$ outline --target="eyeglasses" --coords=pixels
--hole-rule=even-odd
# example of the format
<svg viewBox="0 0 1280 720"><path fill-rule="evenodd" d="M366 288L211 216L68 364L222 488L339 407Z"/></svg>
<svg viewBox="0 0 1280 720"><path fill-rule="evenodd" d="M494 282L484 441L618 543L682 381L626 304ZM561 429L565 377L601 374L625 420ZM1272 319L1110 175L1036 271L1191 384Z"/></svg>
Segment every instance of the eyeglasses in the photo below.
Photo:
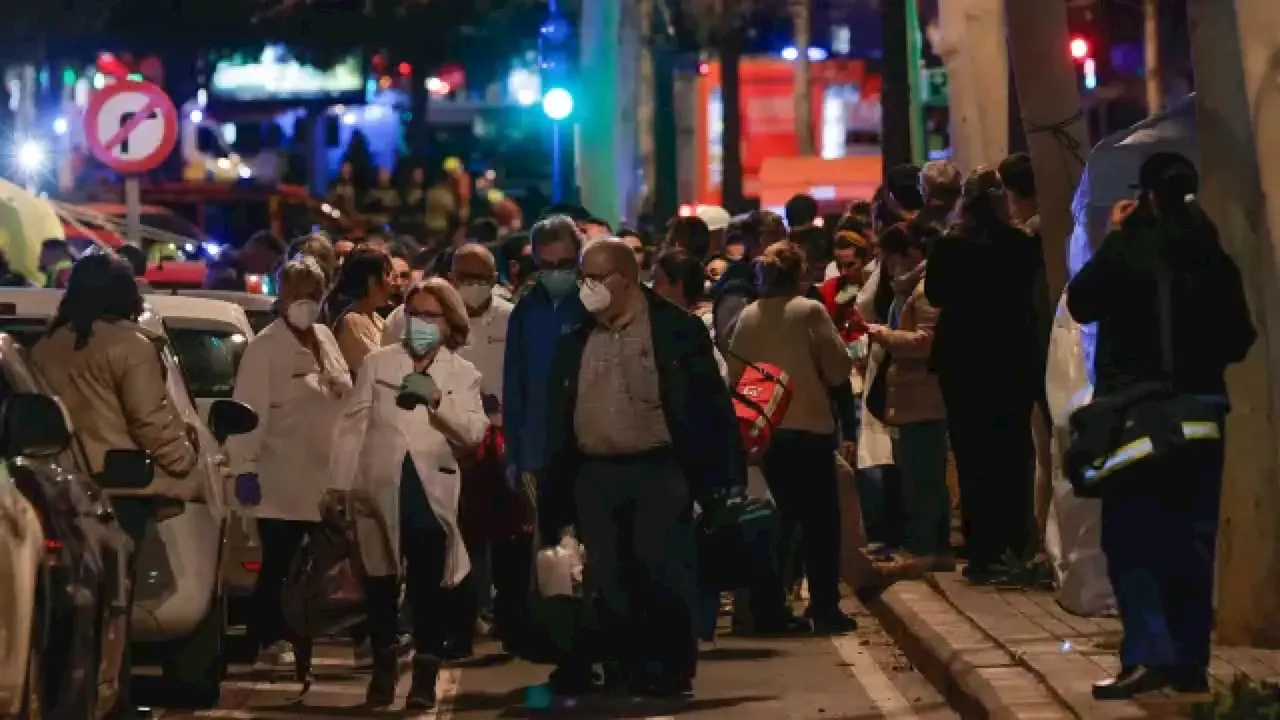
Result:
<svg viewBox="0 0 1280 720"><path fill-rule="evenodd" d="M537 264L538 269L546 271L557 270L571 270L575 271L579 268L576 258L565 258L565 259L549 263L538 261Z"/></svg>
<svg viewBox="0 0 1280 720"><path fill-rule="evenodd" d="M606 272L597 274L591 274L583 273L582 276L585 281L591 281L597 283L604 283L611 277L616 274L617 270L610 270Z"/></svg>
<svg viewBox="0 0 1280 720"><path fill-rule="evenodd" d="M406 306L405 311L406 316L423 320L439 320L444 318L443 313L427 311L417 311L410 309Z"/></svg>
<svg viewBox="0 0 1280 720"><path fill-rule="evenodd" d="M838 270L844 270L852 268L859 264L858 261L837 261L836 263Z"/></svg>

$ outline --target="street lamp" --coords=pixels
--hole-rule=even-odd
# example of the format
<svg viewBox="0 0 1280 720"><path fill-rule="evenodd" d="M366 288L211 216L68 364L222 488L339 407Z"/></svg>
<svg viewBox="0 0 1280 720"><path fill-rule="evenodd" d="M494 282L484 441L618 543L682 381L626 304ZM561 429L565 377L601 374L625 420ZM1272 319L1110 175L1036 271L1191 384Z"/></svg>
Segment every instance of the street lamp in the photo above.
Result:
<svg viewBox="0 0 1280 720"><path fill-rule="evenodd" d="M45 168L47 161L47 153L44 147L40 142L33 140L24 140L19 143L16 155L16 160L18 168L25 177L28 190L34 194L36 190L36 181L39 175Z"/></svg>
<svg viewBox="0 0 1280 720"><path fill-rule="evenodd" d="M542 107L545 114L554 121L561 121L565 119L573 112L574 102L572 95L564 88L555 87L547 91L542 100Z"/></svg>

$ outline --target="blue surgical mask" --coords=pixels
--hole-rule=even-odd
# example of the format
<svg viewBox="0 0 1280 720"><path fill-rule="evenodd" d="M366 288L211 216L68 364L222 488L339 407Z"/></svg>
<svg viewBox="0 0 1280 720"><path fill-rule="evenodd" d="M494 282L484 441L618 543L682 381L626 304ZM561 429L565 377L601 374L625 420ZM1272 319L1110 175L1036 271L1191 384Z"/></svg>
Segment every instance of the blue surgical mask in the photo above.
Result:
<svg viewBox="0 0 1280 720"><path fill-rule="evenodd" d="M560 301L570 295L577 286L577 274L571 270L550 270L543 272L540 276L540 281L554 301Z"/></svg>
<svg viewBox="0 0 1280 720"><path fill-rule="evenodd" d="M425 357L440 345L442 338L439 326L434 322L413 317L409 317L407 325L405 339L406 346L412 356L420 358Z"/></svg>

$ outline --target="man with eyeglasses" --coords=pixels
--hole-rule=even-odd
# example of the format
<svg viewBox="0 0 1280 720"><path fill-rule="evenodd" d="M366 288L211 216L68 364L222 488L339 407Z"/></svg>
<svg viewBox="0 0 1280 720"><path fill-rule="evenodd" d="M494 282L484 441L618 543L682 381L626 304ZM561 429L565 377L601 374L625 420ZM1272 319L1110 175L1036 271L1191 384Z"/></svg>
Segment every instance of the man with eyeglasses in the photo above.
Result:
<svg viewBox="0 0 1280 720"><path fill-rule="evenodd" d="M546 447L547 467L538 502L540 536L544 545L555 545L565 527L573 525L587 550L586 596L599 622L598 656L578 659L604 661L606 683L646 696L677 699L690 696L697 659L695 610L698 596L693 509L695 500L705 509L726 491L745 489L745 457L728 392L717 367L703 322L640 284L638 263L627 244L613 239L594 242L583 252L581 304L592 316L560 341L548 380Z"/></svg>

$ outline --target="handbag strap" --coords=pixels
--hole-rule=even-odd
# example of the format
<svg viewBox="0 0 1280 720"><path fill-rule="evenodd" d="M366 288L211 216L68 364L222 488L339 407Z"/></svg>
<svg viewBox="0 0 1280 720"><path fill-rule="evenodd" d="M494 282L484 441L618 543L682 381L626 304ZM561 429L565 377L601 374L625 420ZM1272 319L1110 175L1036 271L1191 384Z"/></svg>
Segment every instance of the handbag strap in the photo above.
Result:
<svg viewBox="0 0 1280 720"><path fill-rule="evenodd" d="M1172 270L1163 260L1157 259L1154 266L1154 272L1157 284L1157 298L1160 329L1161 356L1161 369L1167 380L1172 380L1174 371L1173 362L1172 293L1172 284L1173 274Z"/></svg>

